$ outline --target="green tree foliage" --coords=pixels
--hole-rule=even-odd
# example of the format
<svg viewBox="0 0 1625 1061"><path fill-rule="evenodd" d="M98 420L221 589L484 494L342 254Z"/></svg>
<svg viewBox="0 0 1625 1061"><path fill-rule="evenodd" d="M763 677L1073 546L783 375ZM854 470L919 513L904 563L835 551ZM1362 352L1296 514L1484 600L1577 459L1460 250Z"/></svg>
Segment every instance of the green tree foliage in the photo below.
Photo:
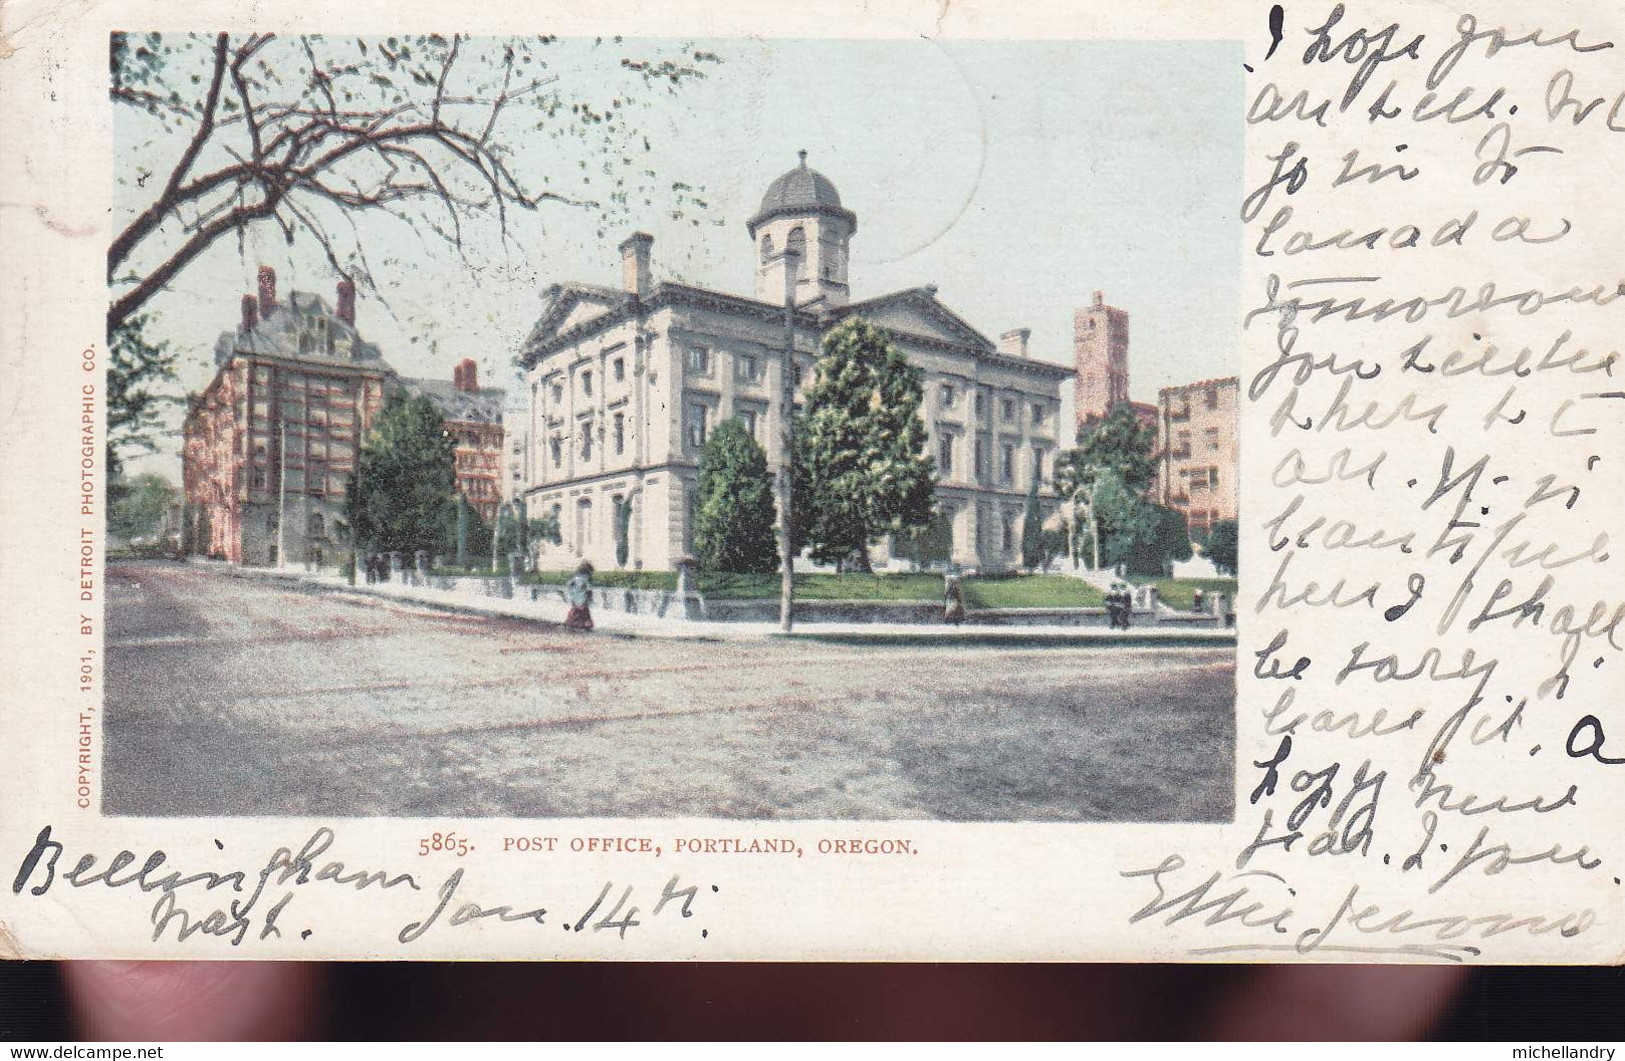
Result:
<svg viewBox="0 0 1625 1061"><path fill-rule="evenodd" d="M160 430L163 410L179 402L178 398L160 393L159 388L175 379L176 356L165 341L153 342L146 337L147 314L128 318L109 332L106 389L107 426L106 467L109 506L117 501L125 486L122 480L123 452L132 449L153 451L157 445L156 433Z"/></svg>
<svg viewBox="0 0 1625 1061"><path fill-rule="evenodd" d="M927 433L921 417L922 375L891 342L884 331L857 317L850 317L825 335L815 380L808 392L804 414L796 429L794 514L797 544L809 546L814 560L869 570L868 548L882 537L929 524L936 481L935 464L927 453Z"/></svg>
<svg viewBox="0 0 1625 1061"><path fill-rule="evenodd" d="M1056 476L1060 476L1060 464L1066 464L1073 475L1087 480L1090 468L1100 472L1110 471L1132 492L1142 494L1149 489L1156 473L1154 454L1155 432L1150 426L1142 425L1130 406L1121 402L1105 417L1086 425L1075 448L1060 455Z"/></svg>
<svg viewBox="0 0 1625 1061"><path fill-rule="evenodd" d="M657 179L646 158L653 147L637 112L722 60L714 54L680 46L653 55L620 38L576 43L549 36L495 38L431 35L368 38L318 35L113 33L110 44L110 96L114 105L133 109L131 138L172 147L159 169L119 175L121 207L107 261L110 331L129 319L215 244L259 227L317 246L336 270L370 288L363 245L372 217L410 225L421 238L438 238L463 257L479 243L465 239L465 226L485 218L501 237L488 243L508 247L512 216L553 203L595 211L605 232L620 222L634 203L647 207L658 193L675 218L707 206L698 187ZM620 84L591 99L547 68L572 63L611 65ZM549 144L570 141L603 158L545 174Z"/></svg>
<svg viewBox="0 0 1625 1061"><path fill-rule="evenodd" d="M1031 570L1041 569L1050 558L1045 553L1042 512L1039 500L1039 482L1035 475L1026 499L1021 540L1022 562L1025 567Z"/></svg>
<svg viewBox="0 0 1625 1061"><path fill-rule="evenodd" d="M412 552L419 549L434 551L455 546L455 443L444 429L440 408L424 395L410 399L397 392L389 397L361 451L356 472L347 487L346 516L357 542L370 550Z"/></svg>
<svg viewBox="0 0 1625 1061"><path fill-rule="evenodd" d="M776 508L764 450L737 419L730 419L719 424L709 437L701 454L695 501L693 539L696 557L703 568L719 572L769 574L778 569L779 561L775 530Z"/></svg>
<svg viewBox="0 0 1625 1061"><path fill-rule="evenodd" d="M110 536L127 541L156 535L159 531L166 508L180 500L180 490L164 476L154 473L144 473L125 483L121 498L108 504L107 530Z"/></svg>
<svg viewBox="0 0 1625 1061"><path fill-rule="evenodd" d="M1099 522L1105 562L1110 565L1122 564L1134 575L1167 575L1170 561L1188 559L1191 553L1185 517L1179 511L1150 503L1140 493L1128 489L1115 473L1107 472L1099 477L1094 494L1097 518Z"/></svg>
<svg viewBox="0 0 1625 1061"><path fill-rule="evenodd" d="M617 566L624 568L629 560L630 552L630 527L632 512L632 505L629 499L617 499L613 515L613 528L615 536L615 553Z"/></svg>
<svg viewBox="0 0 1625 1061"><path fill-rule="evenodd" d="M527 542L546 541L556 546L562 544L562 530L559 519L551 514L546 514L536 517L530 517L526 522Z"/></svg>
<svg viewBox="0 0 1625 1061"><path fill-rule="evenodd" d="M893 538L893 555L909 560L917 570L923 570L935 565L946 565L952 561L953 551L953 530L951 515L939 507L935 509L926 525L906 527Z"/></svg>
<svg viewBox="0 0 1625 1061"><path fill-rule="evenodd" d="M1223 520L1213 523L1206 540L1206 554L1220 571L1234 576L1238 570L1239 531L1237 523L1232 520Z"/></svg>

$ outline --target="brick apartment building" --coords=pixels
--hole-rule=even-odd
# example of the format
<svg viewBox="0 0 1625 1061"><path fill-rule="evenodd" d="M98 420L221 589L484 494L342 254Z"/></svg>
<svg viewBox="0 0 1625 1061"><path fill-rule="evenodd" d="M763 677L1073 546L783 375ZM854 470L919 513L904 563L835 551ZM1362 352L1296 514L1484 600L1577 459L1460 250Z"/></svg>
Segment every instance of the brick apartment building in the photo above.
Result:
<svg viewBox="0 0 1625 1061"><path fill-rule="evenodd" d="M244 564L333 563L350 548L344 515L346 487L356 468L357 454L391 390L428 394L438 402L458 440L458 485L482 513L495 516L501 439L501 390L478 388L471 360L459 365L455 382L400 378L356 329L354 285L340 279L333 305L313 293L294 291L279 300L274 270L260 267L257 294L243 296L238 327L219 336L213 353L217 372L204 390L191 398L183 427L182 459L185 500L181 534L184 551Z"/></svg>

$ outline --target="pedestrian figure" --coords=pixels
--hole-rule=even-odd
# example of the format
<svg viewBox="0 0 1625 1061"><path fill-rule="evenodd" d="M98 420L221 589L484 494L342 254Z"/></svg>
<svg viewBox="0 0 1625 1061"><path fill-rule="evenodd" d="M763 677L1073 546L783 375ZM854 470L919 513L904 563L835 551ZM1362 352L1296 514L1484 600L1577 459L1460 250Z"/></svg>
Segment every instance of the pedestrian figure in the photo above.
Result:
<svg viewBox="0 0 1625 1061"><path fill-rule="evenodd" d="M583 561L565 587L565 595L569 608L565 622L567 629L592 630L594 625L590 612L590 604L592 592L591 578L594 571L593 567L588 561Z"/></svg>
<svg viewBox="0 0 1625 1061"><path fill-rule="evenodd" d="M944 603L944 622L957 626L965 620L965 610L963 592L963 576L960 566L955 564L950 566L945 576Z"/></svg>
<svg viewBox="0 0 1625 1061"><path fill-rule="evenodd" d="M1205 594L1202 588L1198 587L1193 592L1193 610L1197 613L1205 614L1205 610L1206 601Z"/></svg>
<svg viewBox="0 0 1625 1061"><path fill-rule="evenodd" d="M1124 582L1115 582L1107 596L1109 623L1112 628L1128 629L1130 625L1130 611L1132 603L1132 596Z"/></svg>

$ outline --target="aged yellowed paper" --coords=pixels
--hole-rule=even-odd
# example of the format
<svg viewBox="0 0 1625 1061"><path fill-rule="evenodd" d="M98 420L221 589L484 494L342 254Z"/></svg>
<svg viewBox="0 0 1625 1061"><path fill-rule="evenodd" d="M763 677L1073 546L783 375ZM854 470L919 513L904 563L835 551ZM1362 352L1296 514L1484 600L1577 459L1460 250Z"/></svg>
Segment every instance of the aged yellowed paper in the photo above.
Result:
<svg viewBox="0 0 1625 1061"><path fill-rule="evenodd" d="M851 4L479 5L10 3L0 13L3 454L0 949L12 957L1616 962L1624 952L1620 798L1625 789L1619 514L1625 18L1614 4Z"/></svg>

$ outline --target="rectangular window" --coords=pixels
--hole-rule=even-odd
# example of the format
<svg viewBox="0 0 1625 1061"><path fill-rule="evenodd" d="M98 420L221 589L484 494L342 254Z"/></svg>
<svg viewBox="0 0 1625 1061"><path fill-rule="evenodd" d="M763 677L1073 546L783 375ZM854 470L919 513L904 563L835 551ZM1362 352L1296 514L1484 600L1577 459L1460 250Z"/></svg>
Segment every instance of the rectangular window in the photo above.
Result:
<svg viewBox="0 0 1625 1061"><path fill-rule="evenodd" d="M693 374L703 376L710 376L710 352L708 348L702 347L693 347L688 350L688 370Z"/></svg>
<svg viewBox="0 0 1625 1061"><path fill-rule="evenodd" d="M615 413L613 420L613 426L615 454L618 456L624 454L625 434L624 430L625 422L624 413Z"/></svg>
<svg viewBox="0 0 1625 1061"><path fill-rule="evenodd" d="M953 446L954 440L952 435L944 433L939 437L939 448L937 464L939 475L946 478L953 474Z"/></svg>
<svg viewBox="0 0 1625 1061"><path fill-rule="evenodd" d="M590 460L592 456L593 444L593 426L590 418L580 422L580 454L582 461Z"/></svg>
<svg viewBox="0 0 1625 1061"><path fill-rule="evenodd" d="M1001 463L1000 478L1002 483L1009 484L1013 483L1014 477L1014 446L1010 444L1004 444L1001 453Z"/></svg>
<svg viewBox="0 0 1625 1061"><path fill-rule="evenodd" d="M1036 447L1033 451L1033 473L1036 481L1042 484L1044 480L1044 450Z"/></svg>
<svg viewBox="0 0 1625 1061"><path fill-rule="evenodd" d="M583 394L590 397L593 393L593 375L590 370L581 372L581 382Z"/></svg>
<svg viewBox="0 0 1625 1061"><path fill-rule="evenodd" d="M554 468L559 468L562 463L562 439L555 435L550 440L550 450L551 460Z"/></svg>
<svg viewBox="0 0 1625 1061"><path fill-rule="evenodd" d="M1040 403L1034 403L1032 406L1032 421L1035 426L1041 426L1045 423L1046 411L1046 407Z"/></svg>
<svg viewBox="0 0 1625 1061"><path fill-rule="evenodd" d="M987 476L987 448L985 440L977 438L974 445L974 473L976 482L984 482Z"/></svg>
<svg viewBox="0 0 1625 1061"><path fill-rule="evenodd" d="M758 413L753 410L741 410L738 416L748 433L759 442L761 441L758 432Z"/></svg>
<svg viewBox="0 0 1625 1061"><path fill-rule="evenodd" d="M752 355L740 355L735 362L735 377L738 382L752 383L757 382L761 376L761 366L758 358Z"/></svg>
<svg viewBox="0 0 1625 1061"><path fill-rule="evenodd" d="M1218 467L1214 466L1208 469L1208 484L1210 488L1217 488L1219 485L1219 471Z"/></svg>
<svg viewBox="0 0 1625 1061"><path fill-rule="evenodd" d="M1001 417L1003 421L1010 422L1014 420L1015 416L1015 402L1011 399L1003 399L1001 403Z"/></svg>
<svg viewBox="0 0 1625 1061"><path fill-rule="evenodd" d="M945 408L953 408L956 398L956 388L951 384L943 384L940 388L939 394L941 406Z"/></svg>
<svg viewBox="0 0 1625 1061"><path fill-rule="evenodd" d="M1218 392L1217 388L1208 388L1206 392L1205 399L1206 407L1211 410L1217 409L1219 402Z"/></svg>
<svg viewBox="0 0 1625 1061"><path fill-rule="evenodd" d="M1208 449L1217 451L1220 447L1220 430L1216 427L1210 427L1205 430L1205 435Z"/></svg>
<svg viewBox="0 0 1625 1061"><path fill-rule="evenodd" d="M974 396L973 405L974 416L980 417L984 415L985 409L985 404L984 395L981 391L977 391Z"/></svg>
<svg viewBox="0 0 1625 1061"><path fill-rule="evenodd" d="M1007 552L1012 550L1014 546L1014 533L1013 522L1009 517L1005 517L1002 522L1002 548Z"/></svg>
<svg viewBox="0 0 1625 1061"><path fill-rule="evenodd" d="M690 403L688 418L688 440L691 447L696 450L704 448L707 438L707 424L708 408L703 402Z"/></svg>
<svg viewBox="0 0 1625 1061"><path fill-rule="evenodd" d="M617 383L625 380L625 362L624 358L618 357L613 361L613 371L614 379Z"/></svg>
<svg viewBox="0 0 1625 1061"><path fill-rule="evenodd" d="M793 385L797 387L801 386L804 378L804 367L798 363L793 366Z"/></svg>
<svg viewBox="0 0 1625 1061"><path fill-rule="evenodd" d="M558 383L551 384L551 402L556 405L562 402L562 385Z"/></svg>

